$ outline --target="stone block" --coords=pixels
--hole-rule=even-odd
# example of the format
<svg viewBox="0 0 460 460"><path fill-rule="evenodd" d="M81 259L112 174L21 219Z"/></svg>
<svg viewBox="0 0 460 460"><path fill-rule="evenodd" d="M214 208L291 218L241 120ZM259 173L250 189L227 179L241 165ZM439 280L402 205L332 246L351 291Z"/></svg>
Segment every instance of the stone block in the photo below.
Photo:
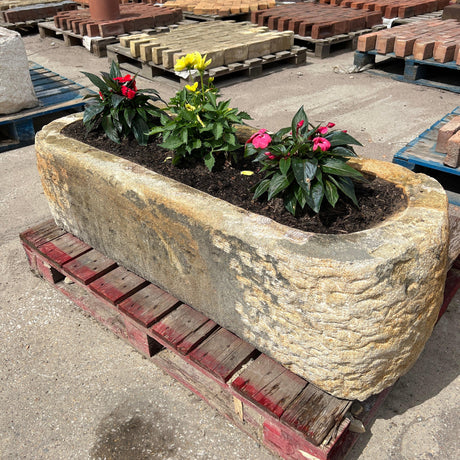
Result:
<svg viewBox="0 0 460 460"><path fill-rule="evenodd" d="M25 48L20 33L3 28L0 29L0 114L9 114L37 106L39 102L35 94L29 71L29 66Z"/></svg>

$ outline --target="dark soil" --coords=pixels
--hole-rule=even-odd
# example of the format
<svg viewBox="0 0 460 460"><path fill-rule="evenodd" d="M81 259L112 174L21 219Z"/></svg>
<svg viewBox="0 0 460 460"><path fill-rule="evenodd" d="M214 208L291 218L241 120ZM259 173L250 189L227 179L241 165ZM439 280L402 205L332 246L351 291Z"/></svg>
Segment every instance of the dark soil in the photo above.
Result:
<svg viewBox="0 0 460 460"><path fill-rule="evenodd" d="M139 164L164 175L250 211L266 216L278 222L307 232L337 234L350 233L370 228L406 206L406 198L400 189L388 182L374 177L367 177L368 182L356 182L355 189L359 204L359 209L348 199L340 199L334 208L328 204L322 207L322 211L318 214L306 210L302 216L295 217L285 210L281 199L276 199L266 202L252 199L253 194L251 188L263 178L256 172L250 176L241 174L241 170L254 170L256 164L248 163L235 167L227 162L215 167L211 174L203 164L196 164L187 168L174 166L166 158L171 156L171 152L161 148L154 139L146 146L139 146L134 139L126 139L120 145L110 141L103 133L95 131L87 134L80 120L64 128L63 133L88 144Z"/></svg>

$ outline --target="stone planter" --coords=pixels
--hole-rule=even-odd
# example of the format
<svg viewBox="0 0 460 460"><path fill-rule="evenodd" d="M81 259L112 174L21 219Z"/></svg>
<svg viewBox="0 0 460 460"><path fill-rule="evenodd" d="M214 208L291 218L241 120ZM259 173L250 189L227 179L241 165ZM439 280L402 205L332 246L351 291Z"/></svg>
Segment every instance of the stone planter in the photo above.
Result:
<svg viewBox="0 0 460 460"><path fill-rule="evenodd" d="M313 234L295 230L239 208L132 163L64 136L59 131L77 117L73 115L48 124L36 137L37 160L45 194L56 222L90 245L199 310L293 371L335 396L361 400L388 387L410 368L419 355L432 331L442 299L445 279L448 238L447 198L443 189L435 180L390 163L363 159L353 160L362 171L378 175L401 186L408 197L408 208L375 228L347 235Z"/></svg>

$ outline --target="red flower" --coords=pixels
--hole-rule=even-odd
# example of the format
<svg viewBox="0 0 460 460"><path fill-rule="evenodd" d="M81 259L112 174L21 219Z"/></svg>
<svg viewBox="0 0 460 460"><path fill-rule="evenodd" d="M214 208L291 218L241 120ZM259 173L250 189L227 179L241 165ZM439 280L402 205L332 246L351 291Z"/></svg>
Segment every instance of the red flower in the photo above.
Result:
<svg viewBox="0 0 460 460"><path fill-rule="evenodd" d="M304 124L304 120L300 120L297 124L296 131L297 134L299 130Z"/></svg>
<svg viewBox="0 0 460 460"><path fill-rule="evenodd" d="M121 91L124 96L131 100L132 99L136 96L136 91L131 89L126 86L122 86Z"/></svg>
<svg viewBox="0 0 460 460"><path fill-rule="evenodd" d="M329 122L328 121L327 128L331 128L335 126L335 123Z"/></svg>
<svg viewBox="0 0 460 460"><path fill-rule="evenodd" d="M324 152L328 150L331 146L330 142L326 139L321 137L315 137L313 140L313 149L314 151L318 149L316 148L319 148Z"/></svg>
<svg viewBox="0 0 460 460"><path fill-rule="evenodd" d="M265 154L268 158L268 159L272 160L276 159L276 156L272 154L269 152L265 152Z"/></svg>
<svg viewBox="0 0 460 460"><path fill-rule="evenodd" d="M317 130L318 133L323 135L327 133L328 131L328 127L324 127L326 126L322 127L319 127Z"/></svg>
<svg viewBox="0 0 460 460"><path fill-rule="evenodd" d="M104 99L103 95L101 91L99 91L99 95L101 100L105 100Z"/></svg>
<svg viewBox="0 0 460 460"><path fill-rule="evenodd" d="M259 148L263 149L267 147L270 143L272 139L271 138L266 132L268 130L264 129L260 129L257 133L253 134L246 143L251 143L253 144L255 148Z"/></svg>

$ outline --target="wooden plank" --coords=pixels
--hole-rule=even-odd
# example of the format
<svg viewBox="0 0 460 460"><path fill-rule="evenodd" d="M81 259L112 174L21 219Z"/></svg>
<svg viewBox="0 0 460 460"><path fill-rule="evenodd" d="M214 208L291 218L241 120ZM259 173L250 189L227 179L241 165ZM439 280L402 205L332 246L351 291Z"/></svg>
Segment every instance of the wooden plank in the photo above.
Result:
<svg viewBox="0 0 460 460"><path fill-rule="evenodd" d="M300 432L311 442L315 445L319 445L323 441L335 424L341 420L351 404L351 401L338 399L317 388L313 384L309 384L297 397L289 406L281 417L282 422Z"/></svg>
<svg viewBox="0 0 460 460"><path fill-rule="evenodd" d="M193 336L198 340L202 340L200 333L194 334L202 328L206 334L209 329L207 324L210 320L204 315L185 304L180 305L166 316L158 321L154 326L150 328L151 332L159 337L177 350L179 345L185 340L190 341ZM186 348L192 348L194 344L188 344Z"/></svg>
<svg viewBox="0 0 460 460"><path fill-rule="evenodd" d="M99 278L88 285L91 290L110 302L114 305L121 302L134 293L147 285L149 281L146 281L140 277L122 267L118 267L101 277Z"/></svg>
<svg viewBox="0 0 460 460"><path fill-rule="evenodd" d="M62 267L62 265L87 252L91 250L91 247L68 232L48 242L43 244L39 248L42 254L49 260Z"/></svg>
<svg viewBox="0 0 460 460"><path fill-rule="evenodd" d="M24 241L33 248L38 248L43 244L52 240L66 233L66 231L61 228L57 226L53 219L50 219L40 224L25 231L20 234L20 239Z"/></svg>
<svg viewBox="0 0 460 460"><path fill-rule="evenodd" d="M190 353L189 357L195 362L224 382L228 381L253 355L259 352L253 346L248 344L226 329L221 328L215 332L202 344Z"/></svg>
<svg viewBox="0 0 460 460"><path fill-rule="evenodd" d="M92 249L92 250L80 256L69 262L64 264L63 269L66 273L75 278L85 285L89 284L117 267L117 264L112 260L108 258L98 251Z"/></svg>
<svg viewBox="0 0 460 460"><path fill-rule="evenodd" d="M260 359L247 368L233 383L232 386L237 392L253 402L257 405L269 411L276 417L280 417L291 403L308 384L308 382L285 368L264 355L261 355Z"/></svg>
<svg viewBox="0 0 460 460"><path fill-rule="evenodd" d="M177 307L180 303L176 298L153 284L152 283L140 290L119 304L119 310L135 321L139 324L146 328L150 328L154 323Z"/></svg>

